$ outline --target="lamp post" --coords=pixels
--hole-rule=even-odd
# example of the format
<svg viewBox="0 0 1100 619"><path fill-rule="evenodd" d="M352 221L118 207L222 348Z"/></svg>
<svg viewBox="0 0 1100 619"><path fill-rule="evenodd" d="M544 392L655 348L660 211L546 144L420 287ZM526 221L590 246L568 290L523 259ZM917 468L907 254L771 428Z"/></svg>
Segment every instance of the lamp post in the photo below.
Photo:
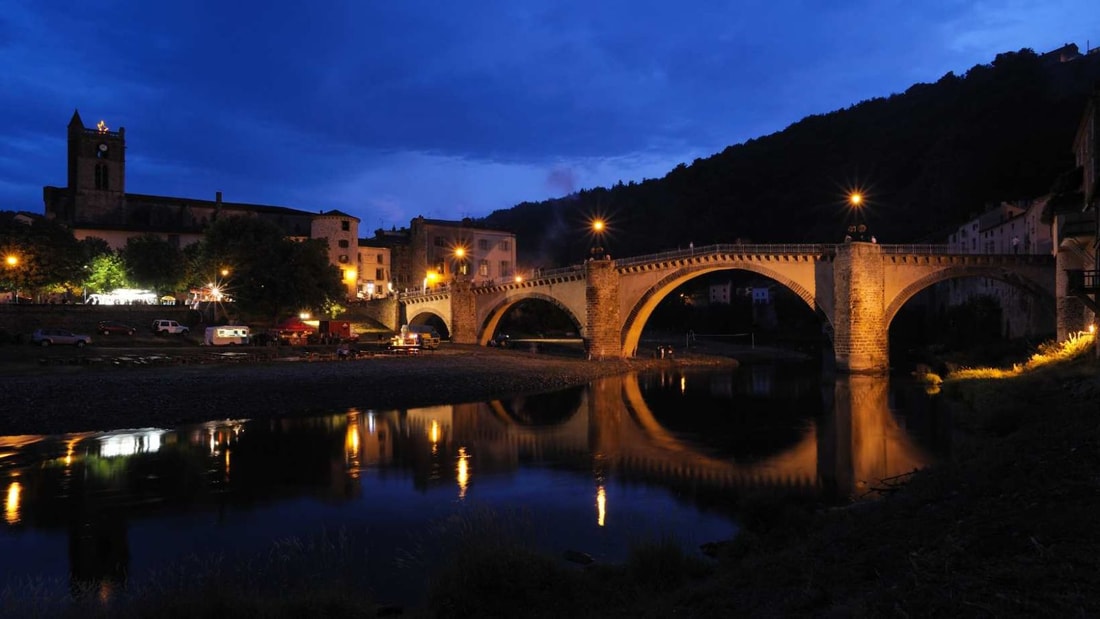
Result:
<svg viewBox="0 0 1100 619"><path fill-rule="evenodd" d="M20 261L18 256L14 254L8 254L5 258L5 264L8 269L13 271L18 266ZM14 275L12 278L13 283L11 303L16 303L18 300L18 288L14 283Z"/></svg>
<svg viewBox="0 0 1100 619"><path fill-rule="evenodd" d="M591 250L591 256L593 260L599 259L604 253L604 249L602 246L603 234L606 230L606 222L600 218L594 218L591 223L591 230L594 240L594 245Z"/></svg>
<svg viewBox="0 0 1100 619"><path fill-rule="evenodd" d="M460 245L455 247L453 251L454 265L454 278L456 281L462 279L460 276L464 276L466 273L466 267L465 262L466 248Z"/></svg>
<svg viewBox="0 0 1100 619"><path fill-rule="evenodd" d="M850 207L855 214L854 221L854 225L849 225L847 240L865 242L871 239L867 226L864 220L862 208L864 201L864 196L859 191L855 191L849 194L848 201Z"/></svg>

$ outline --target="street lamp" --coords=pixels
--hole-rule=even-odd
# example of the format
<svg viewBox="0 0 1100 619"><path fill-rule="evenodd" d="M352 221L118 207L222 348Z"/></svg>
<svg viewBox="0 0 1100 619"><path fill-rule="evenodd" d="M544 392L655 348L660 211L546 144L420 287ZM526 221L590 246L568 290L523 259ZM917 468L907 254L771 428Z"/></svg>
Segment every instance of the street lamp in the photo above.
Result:
<svg viewBox="0 0 1100 619"><path fill-rule="evenodd" d="M18 266L20 261L18 256L14 254L8 254L5 258L5 264L10 269L14 269ZM11 302L16 304L18 301L18 288L13 287Z"/></svg>
<svg viewBox="0 0 1100 619"><path fill-rule="evenodd" d="M455 265L454 269L455 279L459 279L458 276L466 274L466 265L465 260L466 254L466 250L464 246L459 245L454 248L453 255L455 261Z"/></svg>
<svg viewBox="0 0 1100 619"><path fill-rule="evenodd" d="M861 192L857 191L852 191L848 197L848 203L854 214L854 224L848 226L848 233L845 239L847 241L858 241L865 242L871 240L867 225L864 220L862 208L864 204L865 198Z"/></svg>
<svg viewBox="0 0 1100 619"><path fill-rule="evenodd" d="M607 226L606 222L601 218L596 218L591 221L591 231L594 238L594 245L591 250L591 255L592 259L599 259L604 253L604 249L602 243L603 234L606 230Z"/></svg>

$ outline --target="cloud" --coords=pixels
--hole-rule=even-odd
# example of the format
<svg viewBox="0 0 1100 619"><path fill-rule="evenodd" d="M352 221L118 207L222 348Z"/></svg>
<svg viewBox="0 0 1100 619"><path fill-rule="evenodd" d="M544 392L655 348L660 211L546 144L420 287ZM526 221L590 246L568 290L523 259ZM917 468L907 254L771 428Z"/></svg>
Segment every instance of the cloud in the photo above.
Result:
<svg viewBox="0 0 1100 619"><path fill-rule="evenodd" d="M462 5L413 0L391 4L355 3L303 8L287 0L270 0L264 8L206 0L184 3L133 3L73 12L65 3L14 0L0 18L0 108L7 110L4 163L0 170L0 204L41 205L41 185L64 183L64 128L74 107L89 121L127 127L129 191L208 198L218 189L235 200L319 209L338 208L401 225L420 212L451 218L566 194L582 188L661 177L677 164L713 154L730 145L778 131L808 115L824 113L993 60L997 53L1028 47L1042 51L1096 34L1100 20L1091 0L1053 0L1047 3L867 0L819 3L791 0L708 3L687 8L667 3L491 0Z"/></svg>

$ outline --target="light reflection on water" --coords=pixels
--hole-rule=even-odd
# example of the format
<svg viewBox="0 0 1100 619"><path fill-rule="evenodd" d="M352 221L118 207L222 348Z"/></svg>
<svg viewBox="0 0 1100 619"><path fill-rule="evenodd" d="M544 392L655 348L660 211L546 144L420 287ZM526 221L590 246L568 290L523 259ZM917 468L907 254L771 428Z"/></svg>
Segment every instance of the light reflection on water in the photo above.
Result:
<svg viewBox="0 0 1100 619"><path fill-rule="evenodd" d="M491 509L538 549L561 555L566 550L583 551L602 561L620 561L636 542L672 535L687 549L735 535L737 501L747 495L847 497L861 495L895 477L932 463L938 432L914 436L906 427L943 427L919 396L898 396L883 378L852 376L825 383L817 373L751 365L735 371L676 370L603 379L586 386L549 394L404 410L354 409L330 415L253 421L228 420L172 429L146 429L60 436L0 437L0 483L5 493L5 523L0 528L0 575L42 577L64 582L124 584L192 554L265 552L275 540L342 529L365 532L371 562L362 575L382 599L410 599L421 593L422 578L441 550L431 546L450 534L445 523L474 510ZM892 411L900 399L908 410Z"/></svg>

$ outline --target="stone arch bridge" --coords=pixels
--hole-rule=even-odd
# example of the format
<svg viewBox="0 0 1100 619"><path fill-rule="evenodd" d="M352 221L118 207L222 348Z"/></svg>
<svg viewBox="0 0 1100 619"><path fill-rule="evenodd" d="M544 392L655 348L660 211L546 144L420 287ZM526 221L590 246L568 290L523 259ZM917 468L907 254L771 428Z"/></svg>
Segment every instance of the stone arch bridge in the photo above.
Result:
<svg viewBox="0 0 1100 619"><path fill-rule="evenodd" d="M841 371L878 373L888 370L888 327L900 308L917 293L941 281L962 277L985 277L1005 281L1052 300L1056 294L1053 256L951 253L947 247L930 245L890 245L856 242L840 244L766 245L724 244L615 260L593 260L568 268L544 271L527 280L479 286L460 280L444 291L401 295L400 308L407 322L423 321L430 314L444 321L455 343L488 344L505 312L519 302L535 298L563 310L577 326L592 359L634 356L643 328L660 301L683 283L713 271L739 269L768 277L796 294L831 327L837 366Z"/></svg>

